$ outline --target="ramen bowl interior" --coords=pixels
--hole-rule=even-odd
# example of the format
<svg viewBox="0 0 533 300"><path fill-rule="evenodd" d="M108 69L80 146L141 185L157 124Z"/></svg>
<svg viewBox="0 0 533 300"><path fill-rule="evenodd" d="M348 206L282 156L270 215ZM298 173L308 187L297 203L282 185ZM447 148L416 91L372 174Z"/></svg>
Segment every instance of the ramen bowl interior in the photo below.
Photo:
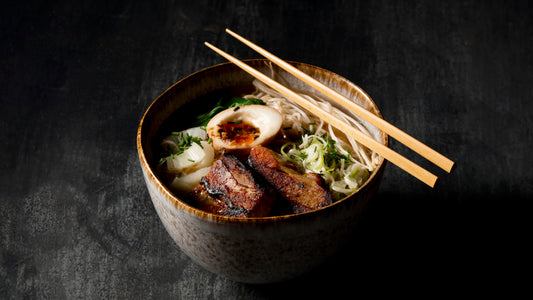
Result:
<svg viewBox="0 0 533 300"><path fill-rule="evenodd" d="M304 213L258 218L242 218L214 215L192 207L173 194L159 179L154 169L158 161L158 148L162 137L169 132L185 128L194 121L194 117L215 103L218 95L242 95L253 91L252 77L231 63L225 63L201 70L177 82L157 98L146 111L138 128L137 147L144 178L153 204L166 230L182 251L194 261L209 271L241 282L256 283L267 283L285 280L302 274L318 266L335 253L352 234L360 215L379 186L386 162L381 158L378 166L363 186L352 195L317 210ZM324 69L301 63L291 63L297 68L379 115L379 111L369 96L360 92L357 86L340 76ZM313 89L276 67L278 74L291 89L313 94ZM266 74L270 74L271 68L265 60L247 60L248 64ZM387 146L388 137L369 124L373 137Z"/></svg>

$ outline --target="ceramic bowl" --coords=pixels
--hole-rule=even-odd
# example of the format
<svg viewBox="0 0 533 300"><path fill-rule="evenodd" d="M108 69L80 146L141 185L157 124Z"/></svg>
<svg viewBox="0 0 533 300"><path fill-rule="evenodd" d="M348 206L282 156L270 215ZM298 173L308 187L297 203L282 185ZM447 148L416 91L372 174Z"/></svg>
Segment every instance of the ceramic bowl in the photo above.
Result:
<svg viewBox="0 0 533 300"><path fill-rule="evenodd" d="M192 117L208 109L216 100L216 95L227 94L239 95L253 91L252 77L231 63L225 63L207 68L192 74L174 84L154 101L145 112L138 129L137 142L138 153L145 181L153 204L165 228L181 250L197 263L210 271L237 281L251 283L267 283L285 280L307 272L324 262L340 248L351 237L360 216L380 184L385 164L383 159L364 185L355 193L330 205L312 212L260 218L239 218L214 215L192 207L171 192L157 175L155 169L158 159L158 148L162 137L169 132L186 128L187 122L192 122ZM294 66L381 116L377 107L370 97L347 79L325 69L302 63L292 62ZM286 72L276 69L283 81L292 89L314 94L313 90ZM265 60L246 60L249 65L269 75L271 70ZM388 145L388 136L370 125L372 136L383 144Z"/></svg>

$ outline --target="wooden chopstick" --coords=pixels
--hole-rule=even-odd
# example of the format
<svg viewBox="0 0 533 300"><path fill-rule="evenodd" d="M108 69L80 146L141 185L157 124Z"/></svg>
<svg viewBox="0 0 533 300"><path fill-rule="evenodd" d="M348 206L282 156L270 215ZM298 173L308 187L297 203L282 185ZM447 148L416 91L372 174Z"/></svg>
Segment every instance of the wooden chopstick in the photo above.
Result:
<svg viewBox="0 0 533 300"><path fill-rule="evenodd" d="M317 90L327 97L333 100L351 111L389 135L449 173L453 168L455 163L441 154L432 149L401 130L393 125L357 104L325 85L262 48L253 43L229 29L225 31L242 42L280 67ZM361 94L366 96L365 92L357 87L358 90Z"/></svg>
<svg viewBox="0 0 533 300"><path fill-rule="evenodd" d="M396 152L349 125L349 124L337 118L333 115L319 107L307 101L306 99L243 62L209 43L205 41L205 45L235 64L242 69L254 77L266 84L286 97L330 124L356 140L363 145L379 154L391 162L433 188L438 178L434 175L421 167L402 156Z"/></svg>

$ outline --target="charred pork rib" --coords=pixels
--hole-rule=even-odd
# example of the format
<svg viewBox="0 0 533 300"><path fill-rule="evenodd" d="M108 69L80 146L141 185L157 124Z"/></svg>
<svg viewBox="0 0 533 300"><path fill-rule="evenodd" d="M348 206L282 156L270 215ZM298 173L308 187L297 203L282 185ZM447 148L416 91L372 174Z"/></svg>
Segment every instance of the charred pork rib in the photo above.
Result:
<svg viewBox="0 0 533 300"><path fill-rule="evenodd" d="M203 177L199 185L193 192L193 196L196 200L200 209L223 215L243 217L261 217L268 216L271 210L277 194L268 184L263 183L260 176L255 175L253 171L239 160L236 156L229 154L223 154L214 164L207 175Z"/></svg>
<svg viewBox="0 0 533 300"><path fill-rule="evenodd" d="M312 210L328 205L332 203L332 198L321 177L317 174L313 173L301 174L295 170L284 160L282 156L267 148L260 146L252 147L248 160L249 165L266 179L283 197L289 201L292 206L295 213L304 212Z"/></svg>

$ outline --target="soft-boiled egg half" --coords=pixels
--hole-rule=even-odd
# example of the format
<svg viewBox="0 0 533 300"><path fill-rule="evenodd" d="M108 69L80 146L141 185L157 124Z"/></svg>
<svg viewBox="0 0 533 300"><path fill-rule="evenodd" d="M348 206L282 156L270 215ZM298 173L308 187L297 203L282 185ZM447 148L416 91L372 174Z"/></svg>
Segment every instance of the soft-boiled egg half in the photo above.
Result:
<svg viewBox="0 0 533 300"><path fill-rule="evenodd" d="M263 105L244 105L226 109L214 116L206 126L207 133L212 140L212 145L215 150L225 149L230 151L234 150L247 152L251 148L258 145L266 144L272 140L280 130L282 123L282 116L276 109Z"/></svg>

